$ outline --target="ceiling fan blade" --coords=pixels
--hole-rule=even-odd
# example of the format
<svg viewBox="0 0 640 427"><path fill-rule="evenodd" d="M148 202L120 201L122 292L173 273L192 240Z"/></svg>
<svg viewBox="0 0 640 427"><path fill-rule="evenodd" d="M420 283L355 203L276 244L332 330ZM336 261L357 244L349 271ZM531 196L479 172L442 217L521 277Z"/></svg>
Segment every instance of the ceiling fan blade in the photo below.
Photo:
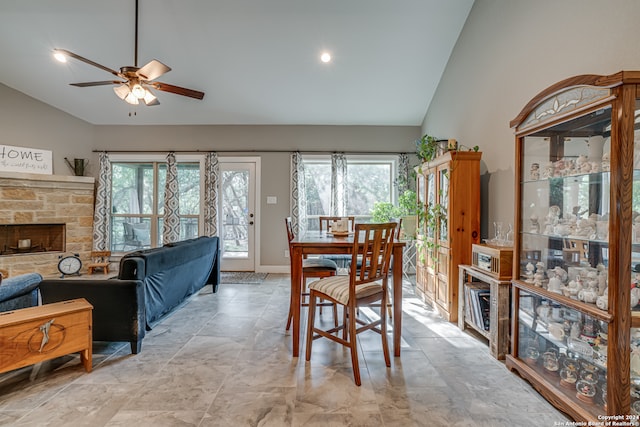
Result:
<svg viewBox="0 0 640 427"><path fill-rule="evenodd" d="M204 92L197 91L168 84L159 82L153 82L148 85L158 90L172 93L202 100L204 96Z"/></svg>
<svg viewBox="0 0 640 427"><path fill-rule="evenodd" d="M160 62L154 59L139 69L136 73L139 77L147 81L153 80L170 71L171 71L171 68Z"/></svg>
<svg viewBox="0 0 640 427"><path fill-rule="evenodd" d="M98 86L116 84L122 84L127 82L118 81L112 80L114 81L99 81L91 82L75 83L71 83L70 85L78 87L85 87Z"/></svg>
<svg viewBox="0 0 640 427"><path fill-rule="evenodd" d="M54 49L54 52L67 56L68 56L93 66L99 68L112 74L119 77L122 77L119 72L97 63L67 50L63 49Z"/></svg>

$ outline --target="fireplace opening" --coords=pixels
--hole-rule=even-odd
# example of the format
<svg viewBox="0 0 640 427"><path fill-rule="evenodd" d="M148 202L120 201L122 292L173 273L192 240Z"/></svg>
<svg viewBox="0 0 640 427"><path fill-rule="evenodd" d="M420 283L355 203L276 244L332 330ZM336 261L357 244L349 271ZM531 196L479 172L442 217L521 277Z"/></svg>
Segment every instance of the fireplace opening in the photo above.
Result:
<svg viewBox="0 0 640 427"><path fill-rule="evenodd" d="M24 254L57 251L61 252L65 250L65 236L66 224L0 224L0 256L9 255Z"/></svg>

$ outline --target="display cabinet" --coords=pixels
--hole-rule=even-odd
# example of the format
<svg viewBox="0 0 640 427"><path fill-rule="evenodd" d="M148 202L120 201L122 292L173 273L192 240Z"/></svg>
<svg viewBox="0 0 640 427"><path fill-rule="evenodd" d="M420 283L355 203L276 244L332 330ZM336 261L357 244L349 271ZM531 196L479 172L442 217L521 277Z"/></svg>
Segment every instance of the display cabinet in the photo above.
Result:
<svg viewBox="0 0 640 427"><path fill-rule="evenodd" d="M640 271L640 130L640 72L633 71L606 76L586 75L567 79L552 86L532 99L511 124L516 129L515 200L515 228L512 309L512 342L506 365L526 379L551 403L578 421L604 422L604 416L617 415L625 422L636 423L640 412L640 328L640 316L638 279Z"/></svg>
<svg viewBox="0 0 640 427"><path fill-rule="evenodd" d="M441 313L447 321L456 322L458 314L458 264L471 264L471 254L472 244L480 242L480 161L482 153L454 150L446 153L416 168L418 197L425 210L425 215L418 228L416 269L416 287L419 295Z"/></svg>

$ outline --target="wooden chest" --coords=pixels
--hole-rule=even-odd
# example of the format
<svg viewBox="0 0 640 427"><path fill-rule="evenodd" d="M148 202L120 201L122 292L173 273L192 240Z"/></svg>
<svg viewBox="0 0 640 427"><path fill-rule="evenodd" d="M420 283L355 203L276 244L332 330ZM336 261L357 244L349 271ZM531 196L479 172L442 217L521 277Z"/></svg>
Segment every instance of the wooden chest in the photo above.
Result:
<svg viewBox="0 0 640 427"><path fill-rule="evenodd" d="M81 361L86 371L90 372L92 368L92 305L82 298L67 301L0 313L0 373L5 372L72 353L80 352Z"/></svg>
<svg viewBox="0 0 640 427"><path fill-rule="evenodd" d="M513 248L505 246L495 246L484 244L472 244L472 267L499 280L509 280L512 278L513 256Z"/></svg>

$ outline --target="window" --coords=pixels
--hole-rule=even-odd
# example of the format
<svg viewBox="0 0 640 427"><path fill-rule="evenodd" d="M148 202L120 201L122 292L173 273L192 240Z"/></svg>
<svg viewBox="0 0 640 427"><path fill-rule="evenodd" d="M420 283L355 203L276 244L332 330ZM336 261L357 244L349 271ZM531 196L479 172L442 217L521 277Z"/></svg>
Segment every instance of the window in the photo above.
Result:
<svg viewBox="0 0 640 427"><path fill-rule="evenodd" d="M393 183L397 173L397 155L381 156L353 155L355 156L346 156L347 164L347 170L345 195L346 203L346 212L335 212L336 215L351 215L356 216L358 222L365 222L369 220L371 211L375 203L381 201L394 202L396 198L396 193ZM331 209L331 157L327 155L310 155L303 157L305 175L306 197L307 229L316 231L319 227L318 216L335 216Z"/></svg>
<svg viewBox="0 0 640 427"><path fill-rule="evenodd" d="M164 190L166 179L166 164L163 156L151 161L140 161L112 158L112 182L111 251L123 251L162 246L164 205ZM180 240L198 237L201 220L201 180L200 159L178 157L177 162L179 193L180 227Z"/></svg>

